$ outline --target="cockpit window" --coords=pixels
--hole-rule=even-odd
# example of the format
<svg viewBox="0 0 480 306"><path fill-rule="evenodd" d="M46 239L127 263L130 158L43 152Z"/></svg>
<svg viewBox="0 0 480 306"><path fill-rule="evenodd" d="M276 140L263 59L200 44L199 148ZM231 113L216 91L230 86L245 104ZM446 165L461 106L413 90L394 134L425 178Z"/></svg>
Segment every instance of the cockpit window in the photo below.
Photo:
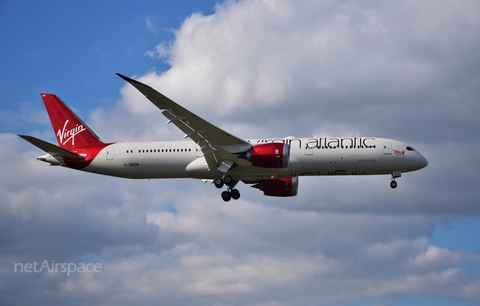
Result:
<svg viewBox="0 0 480 306"><path fill-rule="evenodd" d="M407 145L406 150L410 151L414 151L416 150L412 147L408 146Z"/></svg>

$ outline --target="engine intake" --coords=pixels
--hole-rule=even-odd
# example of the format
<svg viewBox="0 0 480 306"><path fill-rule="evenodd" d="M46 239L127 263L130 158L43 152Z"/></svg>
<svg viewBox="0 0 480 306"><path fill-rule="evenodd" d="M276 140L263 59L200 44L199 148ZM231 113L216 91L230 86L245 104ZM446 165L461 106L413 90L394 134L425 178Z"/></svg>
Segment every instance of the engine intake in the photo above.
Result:
<svg viewBox="0 0 480 306"><path fill-rule="evenodd" d="M290 148L288 144L280 143L267 143L263 144L258 144L253 146L243 157L252 163L252 166L260 167L265 168L285 168L289 166L290 152Z"/></svg>

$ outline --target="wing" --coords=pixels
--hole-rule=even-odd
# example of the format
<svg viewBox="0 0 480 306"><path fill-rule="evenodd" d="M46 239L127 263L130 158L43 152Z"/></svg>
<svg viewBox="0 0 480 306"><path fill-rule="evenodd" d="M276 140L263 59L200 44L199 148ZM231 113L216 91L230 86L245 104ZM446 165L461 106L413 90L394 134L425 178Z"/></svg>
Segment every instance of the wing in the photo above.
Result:
<svg viewBox="0 0 480 306"><path fill-rule="evenodd" d="M118 73L116 74L138 89L148 99L161 110L163 115L168 118L168 123L172 123L185 133L185 138L189 137L200 147L210 169L217 169L226 173L233 164L240 164L251 165L247 161L238 157L238 154L245 152L251 148L251 144L228 133L206 121L168 98L151 87L147 85Z"/></svg>

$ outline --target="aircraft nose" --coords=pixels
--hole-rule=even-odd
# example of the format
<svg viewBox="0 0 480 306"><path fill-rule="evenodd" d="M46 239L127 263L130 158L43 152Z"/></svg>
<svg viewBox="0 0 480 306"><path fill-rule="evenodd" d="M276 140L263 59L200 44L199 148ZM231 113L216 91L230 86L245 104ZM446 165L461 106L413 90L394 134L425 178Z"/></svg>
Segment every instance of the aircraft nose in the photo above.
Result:
<svg viewBox="0 0 480 306"><path fill-rule="evenodd" d="M428 162L425 157L423 157L420 153L420 169L423 168L425 168L428 164Z"/></svg>

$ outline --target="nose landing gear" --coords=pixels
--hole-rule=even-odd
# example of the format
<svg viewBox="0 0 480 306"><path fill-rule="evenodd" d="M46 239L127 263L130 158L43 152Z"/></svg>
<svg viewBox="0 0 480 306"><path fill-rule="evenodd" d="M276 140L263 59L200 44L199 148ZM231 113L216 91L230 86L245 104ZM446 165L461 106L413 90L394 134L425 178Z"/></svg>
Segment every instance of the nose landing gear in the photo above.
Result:
<svg viewBox="0 0 480 306"><path fill-rule="evenodd" d="M401 171L396 171L392 173L392 177L391 179L390 186L393 190L394 189L397 187L397 181L396 183L395 179L401 177Z"/></svg>
<svg viewBox="0 0 480 306"><path fill-rule="evenodd" d="M231 199L238 200L240 197L240 192L236 189L234 189L235 185L238 183L238 179L236 182L230 175L224 174L223 174L219 177L215 178L213 182L214 184L217 188L221 188L225 185L228 187L227 190L222 192L221 195L222 199L226 202L230 201Z"/></svg>

